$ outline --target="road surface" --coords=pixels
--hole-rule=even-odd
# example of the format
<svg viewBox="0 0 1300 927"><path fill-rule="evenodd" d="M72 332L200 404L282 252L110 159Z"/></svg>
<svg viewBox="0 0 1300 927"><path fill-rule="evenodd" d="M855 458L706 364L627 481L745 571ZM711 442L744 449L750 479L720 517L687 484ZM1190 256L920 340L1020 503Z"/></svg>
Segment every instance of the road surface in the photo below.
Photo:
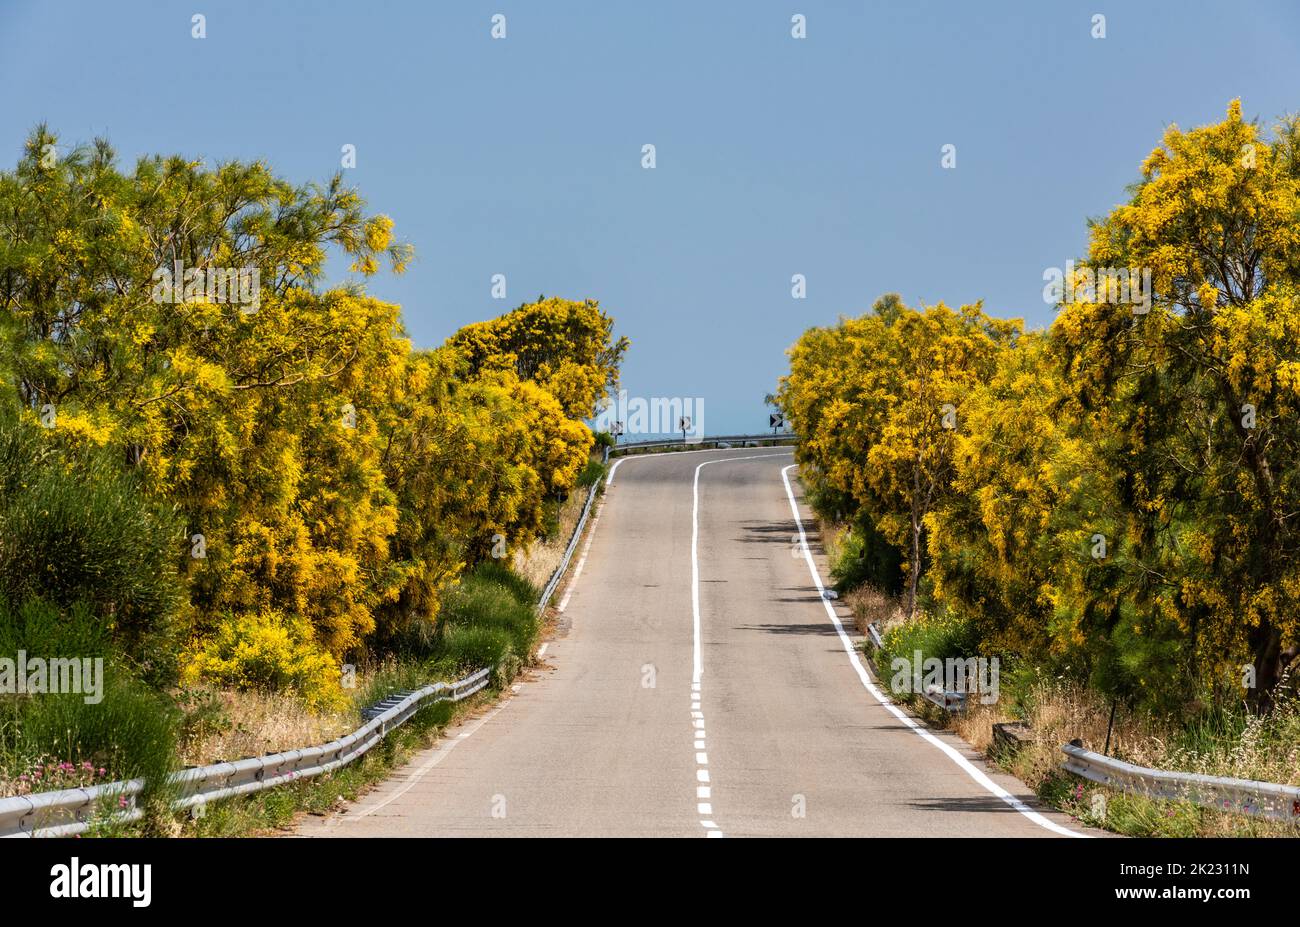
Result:
<svg viewBox="0 0 1300 927"><path fill-rule="evenodd" d="M1038 809L1022 782L987 768L957 736L927 731L897 708L883 703L860 661L845 648L852 625L847 610L823 600L814 573L827 574L814 536L806 549L798 531L813 531L788 448L762 448L651 455L619 459L575 581L571 579L559 625L543 652L542 664L496 705L450 728L442 740L340 814L305 819L297 829L301 836L980 836L1061 836L1083 832L1066 817Z"/></svg>

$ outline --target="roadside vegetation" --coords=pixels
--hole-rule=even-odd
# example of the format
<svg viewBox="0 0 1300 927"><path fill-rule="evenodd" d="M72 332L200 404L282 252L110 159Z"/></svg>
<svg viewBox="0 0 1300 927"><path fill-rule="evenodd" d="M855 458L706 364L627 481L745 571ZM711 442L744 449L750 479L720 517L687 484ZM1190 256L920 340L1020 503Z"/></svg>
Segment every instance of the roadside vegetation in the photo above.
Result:
<svg viewBox="0 0 1300 927"><path fill-rule="evenodd" d="M528 662L537 636L535 561L553 545L604 471L587 421L616 382L627 340L613 336L613 320L595 302L545 298L454 333L441 348L416 351L402 329L399 307L367 295L365 282L385 266L399 274L414 255L338 176L322 184L293 185L261 162L208 165L181 157L146 157L124 170L106 142L70 148L38 126L15 169L0 173L0 654L103 660L102 696L0 692L0 795L141 776L154 784L179 767L319 743L358 725L360 708L385 694L491 666L500 687ZM389 759L446 720L432 708L426 718L382 752ZM172 829L159 796L149 795L143 831ZM352 276L328 283L326 263L341 260ZM350 770L339 778L360 783L367 773Z"/></svg>
<svg viewBox="0 0 1300 927"><path fill-rule="evenodd" d="M1110 794L1103 821L1092 809L1093 786L1060 772L1060 744L1076 738L1100 752L1110 731L1110 754L1144 765L1300 785L1294 661L1300 650L1300 415L1300 122L1290 117L1266 133L1233 102L1222 122L1188 131L1170 127L1121 205L1092 223L1089 253L1056 283L1057 318L1045 331L987 313L981 304L909 307L895 294L880 298L868 314L805 332L794 347L776 399L802 440L796 451L808 497L822 521L835 582L863 628L874 621L886 639L876 667L887 680L895 657L997 658L1001 687L996 705L975 705L955 725L973 744L987 747L993 721L1027 720L1037 745L1005 761L1047 800L1094 822L1134 835L1296 831L1205 810ZM895 694L928 712L928 703L906 690Z"/></svg>

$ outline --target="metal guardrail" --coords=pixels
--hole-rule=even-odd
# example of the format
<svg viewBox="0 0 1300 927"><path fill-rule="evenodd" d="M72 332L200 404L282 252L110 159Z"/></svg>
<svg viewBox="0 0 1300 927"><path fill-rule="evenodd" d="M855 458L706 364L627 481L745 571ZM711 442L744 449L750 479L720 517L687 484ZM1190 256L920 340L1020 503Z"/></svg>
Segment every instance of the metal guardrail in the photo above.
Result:
<svg viewBox="0 0 1300 927"><path fill-rule="evenodd" d="M966 693L946 690L941 687L932 685L927 688L921 693L926 699L940 708L950 713L962 713L966 707Z"/></svg>
<svg viewBox="0 0 1300 927"><path fill-rule="evenodd" d="M707 437L698 440L666 440L656 439L618 444L612 449L612 454L619 455L623 452L669 447L680 447L692 449L701 449L711 446L738 444L749 442L795 442L799 440L796 434L787 432L735 435Z"/></svg>
<svg viewBox="0 0 1300 927"><path fill-rule="evenodd" d="M436 683L411 692L395 693L361 712L367 723L350 734L323 745L189 769L172 774L168 784L179 793L172 803L172 809L199 813L208 802L248 794L331 772L356 760L426 705L443 701L458 702L488 686L492 668L485 668L453 683ZM104 821L127 822L139 819L143 812L135 805L146 784L142 778L93 786L0 799L0 837L73 836L88 830L98 813ZM599 489L599 481L592 486L581 515L561 561L540 597L537 609L542 611L564 574L580 539ZM607 463L610 452L606 447L603 460Z"/></svg>
<svg viewBox="0 0 1300 927"><path fill-rule="evenodd" d="M544 610L566 572L582 535L600 487L600 480L591 486L580 517L560 562L548 581L540 597L537 607L539 613ZM605 447L602 462L607 463L610 456L610 447Z"/></svg>
<svg viewBox="0 0 1300 927"><path fill-rule="evenodd" d="M1220 810L1290 821L1300 821L1300 787L1271 783L1141 767L1085 749L1078 742L1061 746L1066 758L1062 768L1086 779L1126 792L1170 800L1182 800ZM922 693L927 700L946 711L957 713L965 709L966 695L932 686ZM883 642L874 622L867 625L868 637L875 647L883 649Z"/></svg>
<svg viewBox="0 0 1300 927"><path fill-rule="evenodd" d="M490 667L454 682L433 684L412 692L374 716L354 732L326 744L236 761L220 763L184 770L170 775L168 784L177 791L172 808L193 811L211 801L251 793L330 772L359 758L423 707L437 702L462 700L489 685ZM139 779L88 787L0 799L0 837L73 836L90 828L97 813L106 812L101 820L119 822L137 820L143 812L135 805L146 784Z"/></svg>
<svg viewBox="0 0 1300 927"><path fill-rule="evenodd" d="M1164 799L1187 801L1204 807L1279 820L1300 821L1300 787L1263 782L1141 767L1085 749L1076 742L1060 747L1067 757L1063 764L1065 769L1088 780L1126 792Z"/></svg>
<svg viewBox="0 0 1300 927"><path fill-rule="evenodd" d="M941 709L950 713L962 713L966 707L967 693L947 690L939 686L931 685L922 690L919 694ZM884 649L883 640L874 622L867 624L868 639L879 651Z"/></svg>

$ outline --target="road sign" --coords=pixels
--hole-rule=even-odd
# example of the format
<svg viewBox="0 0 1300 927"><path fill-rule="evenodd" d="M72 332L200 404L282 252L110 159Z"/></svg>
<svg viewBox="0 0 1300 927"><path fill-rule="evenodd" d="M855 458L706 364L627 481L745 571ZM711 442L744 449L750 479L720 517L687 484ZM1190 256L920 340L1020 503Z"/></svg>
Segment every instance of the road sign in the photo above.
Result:
<svg viewBox="0 0 1300 927"><path fill-rule="evenodd" d="M769 426L774 429L783 428L785 424L784 413L782 412L775 412L769 414Z"/></svg>
<svg viewBox="0 0 1300 927"><path fill-rule="evenodd" d="M682 416L679 421L679 430L686 431L690 429L692 424L692 419L688 416Z"/></svg>

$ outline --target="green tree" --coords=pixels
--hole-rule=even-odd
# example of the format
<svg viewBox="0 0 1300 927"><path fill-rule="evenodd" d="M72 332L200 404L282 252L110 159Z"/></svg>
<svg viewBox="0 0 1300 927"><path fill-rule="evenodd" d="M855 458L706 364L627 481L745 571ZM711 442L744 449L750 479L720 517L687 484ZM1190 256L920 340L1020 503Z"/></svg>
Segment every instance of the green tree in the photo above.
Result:
<svg viewBox="0 0 1300 927"><path fill-rule="evenodd" d="M1295 524L1300 508L1300 318L1297 302L1300 261L1300 165L1297 122L1286 121L1269 140L1233 101L1223 122L1185 132L1173 126L1147 161L1130 199L1095 225L1084 275L1099 278L1113 268L1149 271L1153 287L1149 311L1099 291L1065 304L1052 332L1079 415L1101 409L1114 424L1119 440L1103 449L1122 515L1120 568L1097 566L1110 580L1089 583L1094 597L1115 599L1119 587L1134 613L1133 631L1173 621L1181 630L1195 665L1214 679L1242 676L1238 660L1248 654L1256 679L1251 698L1265 708L1281 670L1294 654L1300 622L1300 552Z"/></svg>

